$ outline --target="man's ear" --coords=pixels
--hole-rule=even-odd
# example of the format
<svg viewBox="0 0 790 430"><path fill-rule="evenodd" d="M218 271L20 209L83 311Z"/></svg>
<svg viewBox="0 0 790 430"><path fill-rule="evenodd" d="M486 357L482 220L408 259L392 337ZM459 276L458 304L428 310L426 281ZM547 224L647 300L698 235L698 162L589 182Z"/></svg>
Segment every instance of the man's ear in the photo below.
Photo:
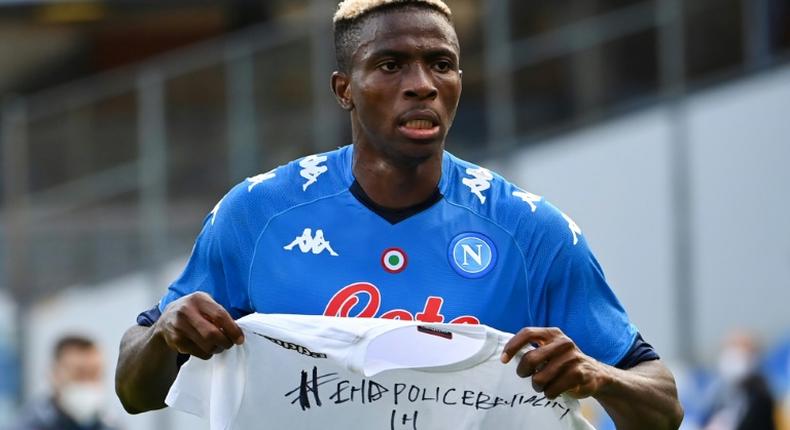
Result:
<svg viewBox="0 0 790 430"><path fill-rule="evenodd" d="M354 109L353 101L351 95L350 81L349 76L342 72L334 71L331 77L331 88L339 105L346 111L350 111Z"/></svg>

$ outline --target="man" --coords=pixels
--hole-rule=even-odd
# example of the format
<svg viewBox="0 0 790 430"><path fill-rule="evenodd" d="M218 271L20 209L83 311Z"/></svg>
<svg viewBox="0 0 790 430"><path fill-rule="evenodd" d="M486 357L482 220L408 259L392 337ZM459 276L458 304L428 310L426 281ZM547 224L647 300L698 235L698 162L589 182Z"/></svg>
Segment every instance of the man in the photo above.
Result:
<svg viewBox="0 0 790 430"><path fill-rule="evenodd" d="M102 386L104 366L103 355L94 342L87 338L79 336L66 336L58 340L54 349L54 358L52 372L53 395L44 401L34 405L24 414L13 429L18 430L112 430L110 426L102 419L101 414L105 398L105 394Z"/></svg>
<svg viewBox="0 0 790 430"><path fill-rule="evenodd" d="M533 376L532 381L551 399L566 391L577 397L595 396L621 428L676 429L682 417L673 379L650 346L643 341L609 288L576 223L541 198L518 188L485 169L460 160L444 151L445 139L454 117L461 92L459 46L448 6L438 0L346 0L335 14L335 40L338 69L331 77L331 87L341 107L350 113L354 145L308 157L246 180L227 194L207 217L187 267L156 308L141 315L122 340L116 389L126 409L133 413L164 407L163 400L178 371L177 353L207 358L245 340L233 319L254 312L416 319L428 322L481 323L516 334L501 357L506 362L530 342L540 346L522 358L517 376Z"/></svg>
<svg viewBox="0 0 790 430"><path fill-rule="evenodd" d="M725 338L718 362L718 381L714 385L704 421L704 430L773 430L777 428L775 421L776 404L765 377L759 369L760 353L757 341L754 336L745 331L738 330L732 332Z"/></svg>

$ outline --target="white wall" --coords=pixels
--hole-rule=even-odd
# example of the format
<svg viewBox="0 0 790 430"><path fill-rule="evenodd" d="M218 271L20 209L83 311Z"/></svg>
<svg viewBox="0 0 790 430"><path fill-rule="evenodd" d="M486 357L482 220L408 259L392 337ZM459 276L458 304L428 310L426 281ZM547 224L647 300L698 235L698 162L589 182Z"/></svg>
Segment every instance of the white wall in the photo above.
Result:
<svg viewBox="0 0 790 430"><path fill-rule="evenodd" d="M790 69L786 69L695 98L690 105L690 132L694 145L692 154L695 166L692 191L696 201L694 217L696 275L697 279L696 301L699 309L695 324L702 339L714 341L728 328L743 325L771 338L790 331L790 166Z"/></svg>
<svg viewBox="0 0 790 430"><path fill-rule="evenodd" d="M755 330L767 343L790 330L790 311L785 309L790 300L790 66L691 97L686 107L691 159L692 228L694 295L694 328L698 343L696 357L710 360L722 336L734 326ZM613 286L640 329L665 357L678 357L674 339L677 330L674 292L673 235L670 146L674 124L667 107L658 107L586 129L516 153L506 161L496 160L503 174L534 193L543 194L573 217L586 233Z"/></svg>

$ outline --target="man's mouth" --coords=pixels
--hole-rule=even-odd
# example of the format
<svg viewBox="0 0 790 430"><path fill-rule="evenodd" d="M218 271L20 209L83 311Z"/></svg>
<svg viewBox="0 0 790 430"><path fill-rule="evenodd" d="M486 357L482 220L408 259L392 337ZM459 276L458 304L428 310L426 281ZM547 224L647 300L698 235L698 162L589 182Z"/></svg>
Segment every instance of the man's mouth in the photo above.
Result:
<svg viewBox="0 0 790 430"><path fill-rule="evenodd" d="M422 130L432 129L435 125L432 121L428 120L420 119L414 119L416 120L411 120L404 123L404 127L411 129L415 129Z"/></svg>
<svg viewBox="0 0 790 430"><path fill-rule="evenodd" d="M407 138L411 140L434 140L438 138L440 134L440 127L432 122L427 120L411 120L413 121L408 121L399 127L399 131Z"/></svg>
<svg viewBox="0 0 790 430"><path fill-rule="evenodd" d="M441 128L438 123L438 118L436 114L430 111L417 111L406 114L398 128L401 133L410 140L435 140L441 133Z"/></svg>

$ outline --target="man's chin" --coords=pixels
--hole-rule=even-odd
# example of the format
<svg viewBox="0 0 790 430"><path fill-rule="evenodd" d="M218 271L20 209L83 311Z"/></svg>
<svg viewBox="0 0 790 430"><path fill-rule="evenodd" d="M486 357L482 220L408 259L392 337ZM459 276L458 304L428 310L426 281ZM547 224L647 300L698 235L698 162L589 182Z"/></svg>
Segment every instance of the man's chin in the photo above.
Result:
<svg viewBox="0 0 790 430"><path fill-rule="evenodd" d="M403 146L410 150L421 151L435 151L439 148L443 148L443 138L439 137L433 139L402 139Z"/></svg>
<svg viewBox="0 0 790 430"><path fill-rule="evenodd" d="M444 148L444 143L442 139L433 139L431 140L422 139L418 140L406 140L401 143L394 152L404 161L409 162L409 164L420 164L442 153Z"/></svg>

